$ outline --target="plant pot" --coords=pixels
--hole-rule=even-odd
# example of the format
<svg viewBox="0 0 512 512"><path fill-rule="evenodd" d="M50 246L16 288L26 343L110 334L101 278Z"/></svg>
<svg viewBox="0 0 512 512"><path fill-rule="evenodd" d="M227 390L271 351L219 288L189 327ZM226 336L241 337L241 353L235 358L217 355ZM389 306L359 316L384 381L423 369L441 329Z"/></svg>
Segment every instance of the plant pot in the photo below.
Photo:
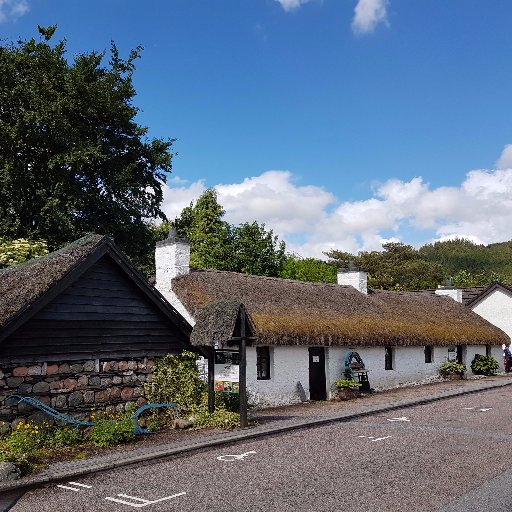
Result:
<svg viewBox="0 0 512 512"><path fill-rule="evenodd" d="M460 374L454 373L450 373L443 376L448 380L462 380L463 376Z"/></svg>
<svg viewBox="0 0 512 512"><path fill-rule="evenodd" d="M353 399L359 397L360 393L361 392L357 389L349 388L339 388L338 391L338 397L342 400L348 400Z"/></svg>

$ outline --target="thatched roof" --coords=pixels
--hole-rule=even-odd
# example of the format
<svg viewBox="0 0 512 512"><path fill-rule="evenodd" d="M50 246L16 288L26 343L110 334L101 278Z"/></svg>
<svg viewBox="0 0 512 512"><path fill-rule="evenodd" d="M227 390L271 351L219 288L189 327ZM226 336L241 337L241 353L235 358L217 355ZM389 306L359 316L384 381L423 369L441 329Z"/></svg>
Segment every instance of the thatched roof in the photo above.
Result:
<svg viewBox="0 0 512 512"><path fill-rule="evenodd" d="M210 303L199 311L196 324L192 332L190 340L193 345L219 345L235 336L240 336L239 328L241 311L245 310L244 305L235 299L230 299ZM252 337L256 330L249 315L246 314L246 336Z"/></svg>
<svg viewBox="0 0 512 512"><path fill-rule="evenodd" d="M406 292L372 292L366 295L349 286L303 282L228 272L204 270L177 277L172 282L172 288L196 321L197 335L193 335L193 343L207 345L220 336L227 336L232 325L234 308L215 308L214 304L220 301L234 301L243 304L255 325L258 343L290 345L344 345L349 346L372 345L461 345L503 344L509 338L499 329L451 298L424 293ZM206 311L215 311L214 316Z"/></svg>
<svg viewBox="0 0 512 512"><path fill-rule="evenodd" d="M99 235L90 234L59 250L48 254L42 257L32 259L15 266L0 270L0 328L27 309L64 276L78 263L107 238Z"/></svg>

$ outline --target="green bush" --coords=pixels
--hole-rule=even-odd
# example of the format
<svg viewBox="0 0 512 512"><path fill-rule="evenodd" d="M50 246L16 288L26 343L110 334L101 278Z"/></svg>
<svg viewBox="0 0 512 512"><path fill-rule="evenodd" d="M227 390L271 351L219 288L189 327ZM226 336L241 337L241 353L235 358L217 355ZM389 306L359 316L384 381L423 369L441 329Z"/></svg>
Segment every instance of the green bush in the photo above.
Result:
<svg viewBox="0 0 512 512"><path fill-rule="evenodd" d="M152 381L145 385L146 395L150 403L176 403L178 411L183 415L189 414L197 406L201 403L202 396L207 390L207 384L201 380L196 364L197 354L189 351L183 351L180 355L166 355L157 361L153 373Z"/></svg>
<svg viewBox="0 0 512 512"><path fill-rule="evenodd" d="M89 435L89 439L95 446L102 447L108 447L130 441L135 438L134 428L130 417L124 417L119 419L115 419L101 418L96 421Z"/></svg>
<svg viewBox="0 0 512 512"><path fill-rule="evenodd" d="M45 446L49 448L60 448L68 446L73 446L82 444L85 440L83 430L77 427L61 427L63 428L58 428L49 434L46 442Z"/></svg>
<svg viewBox="0 0 512 512"><path fill-rule="evenodd" d="M476 354L471 364L471 369L473 373L481 375L494 375L499 368L499 363L495 358L491 356L487 356Z"/></svg>
<svg viewBox="0 0 512 512"><path fill-rule="evenodd" d="M446 361L440 365L439 369L439 373L444 376L444 375L455 374L463 375L466 371L466 367L464 364L453 361Z"/></svg>
<svg viewBox="0 0 512 512"><path fill-rule="evenodd" d="M344 388L351 389L357 389L362 385L358 382L350 379L338 379L340 380L336 380L333 384L336 389Z"/></svg>

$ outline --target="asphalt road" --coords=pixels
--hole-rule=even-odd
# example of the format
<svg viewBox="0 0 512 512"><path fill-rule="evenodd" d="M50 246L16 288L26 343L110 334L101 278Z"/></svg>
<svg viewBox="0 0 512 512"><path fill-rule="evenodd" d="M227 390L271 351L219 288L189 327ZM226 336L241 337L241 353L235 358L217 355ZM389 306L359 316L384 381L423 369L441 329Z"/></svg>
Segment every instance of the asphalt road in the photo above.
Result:
<svg viewBox="0 0 512 512"><path fill-rule="evenodd" d="M512 414L510 390L502 389L468 395L322 427L301 430L192 454L143 466L122 468L31 491L24 495L11 510L15 512L52 511L128 511L140 508L152 511L236 512L251 511L309 512L360 511L430 511L434 512L483 511L495 512L512 510Z"/></svg>

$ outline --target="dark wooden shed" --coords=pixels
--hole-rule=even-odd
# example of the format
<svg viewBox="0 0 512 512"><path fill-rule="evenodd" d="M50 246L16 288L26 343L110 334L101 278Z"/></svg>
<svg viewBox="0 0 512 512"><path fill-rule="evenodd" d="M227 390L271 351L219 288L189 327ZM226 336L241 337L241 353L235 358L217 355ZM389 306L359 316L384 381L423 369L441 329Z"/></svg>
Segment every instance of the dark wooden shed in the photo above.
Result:
<svg viewBox="0 0 512 512"><path fill-rule="evenodd" d="M182 317L130 262L107 236L89 235L68 246L46 256L0 271L0 401L12 393L35 395L47 404L64 409L87 410L99 404L121 406L134 399L143 404L143 386L151 372L155 357L191 348L190 341L191 326ZM0 410L0 419L10 419L19 412L4 403Z"/></svg>

